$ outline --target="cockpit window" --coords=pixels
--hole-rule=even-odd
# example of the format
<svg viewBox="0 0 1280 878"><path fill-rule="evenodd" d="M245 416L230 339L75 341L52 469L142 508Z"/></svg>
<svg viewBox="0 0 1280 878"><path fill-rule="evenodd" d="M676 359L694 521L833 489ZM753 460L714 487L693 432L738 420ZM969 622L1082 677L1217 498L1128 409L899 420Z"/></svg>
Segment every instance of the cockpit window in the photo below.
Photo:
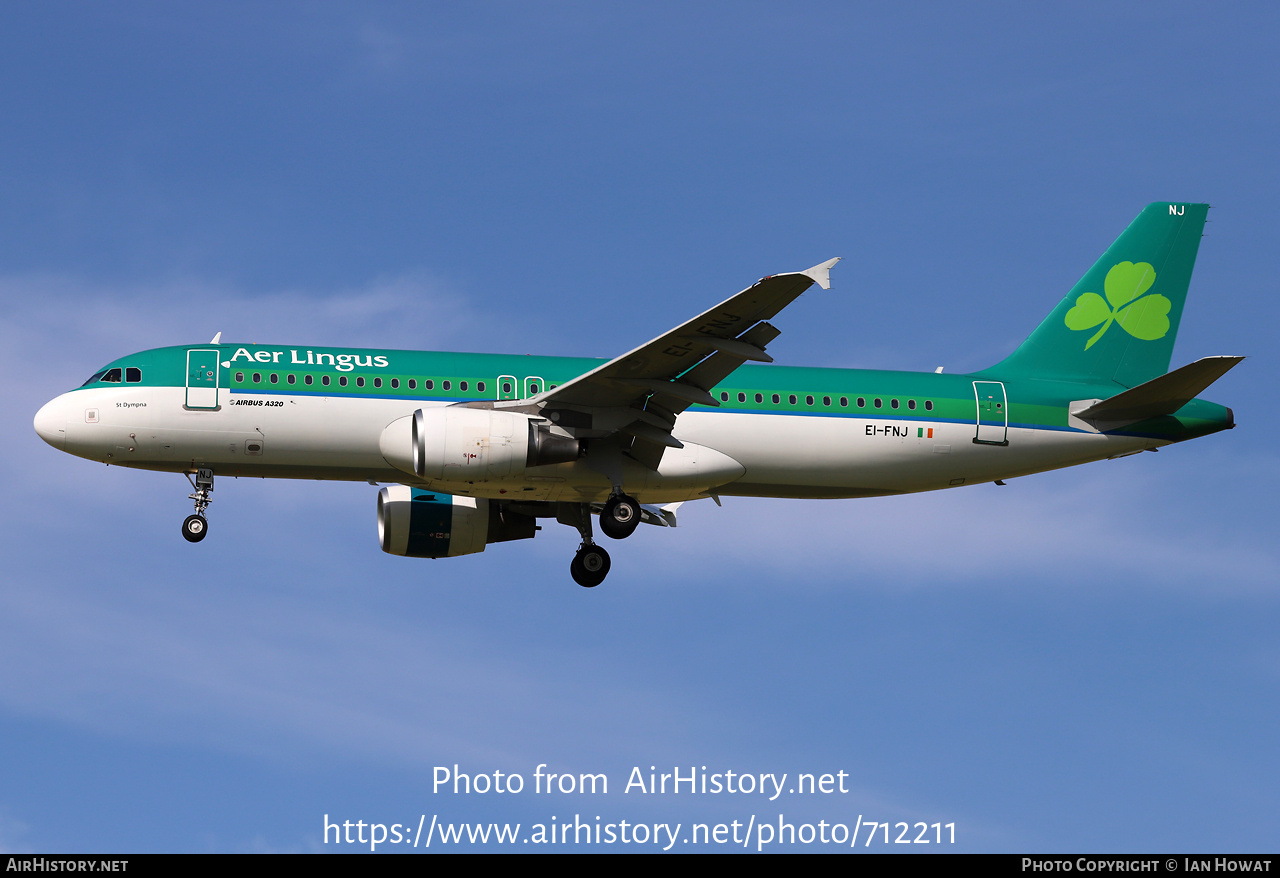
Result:
<svg viewBox="0 0 1280 878"><path fill-rule="evenodd" d="M122 370L119 368L114 368L109 370L99 379L104 382L119 383L122 379Z"/></svg>
<svg viewBox="0 0 1280 878"><path fill-rule="evenodd" d="M125 380L129 383L139 383L142 379L142 374L140 369L135 367L126 367L125 372Z"/></svg>
<svg viewBox="0 0 1280 878"><path fill-rule="evenodd" d="M82 386L86 386L99 380L106 374L106 370L101 370L92 375Z"/></svg>

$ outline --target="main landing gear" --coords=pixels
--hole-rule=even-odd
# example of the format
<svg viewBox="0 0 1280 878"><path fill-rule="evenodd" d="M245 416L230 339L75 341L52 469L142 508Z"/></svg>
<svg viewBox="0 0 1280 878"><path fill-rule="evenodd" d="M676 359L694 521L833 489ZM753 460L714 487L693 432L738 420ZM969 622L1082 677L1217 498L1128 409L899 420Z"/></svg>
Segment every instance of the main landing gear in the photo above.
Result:
<svg viewBox="0 0 1280 878"><path fill-rule="evenodd" d="M589 504L567 503L559 503L557 510L557 521L576 528L582 537L582 541L570 565L570 573L574 581L582 587L592 588L602 583L610 570L610 559L608 553L594 542L592 534L591 513Z"/></svg>
<svg viewBox="0 0 1280 878"><path fill-rule="evenodd" d="M556 518L562 523L575 527L583 538L570 566L570 573L575 582L584 587L591 588L601 584L609 572L611 563L607 551L593 541L590 504L560 503ZM642 511L638 501L616 489L600 511L600 529L611 539L623 539L634 533L642 518Z"/></svg>
<svg viewBox="0 0 1280 878"><path fill-rule="evenodd" d="M605 535L613 539L624 539L634 533L641 520L641 509L639 503L627 494L615 493L606 502L600 513L600 528Z"/></svg>
<svg viewBox="0 0 1280 878"><path fill-rule="evenodd" d="M608 574L611 564L609 555L602 547L590 542L584 542L580 547L571 563L570 568L571 575L575 582L584 587L591 588L600 584Z"/></svg>
<svg viewBox="0 0 1280 878"><path fill-rule="evenodd" d="M195 492L188 497L195 501L195 514L189 516L183 521L182 532L185 539L193 543L201 541L207 535L208 525L204 512L211 503L210 494L213 489L213 470L208 468L202 468L197 470L194 481L189 473L186 474Z"/></svg>

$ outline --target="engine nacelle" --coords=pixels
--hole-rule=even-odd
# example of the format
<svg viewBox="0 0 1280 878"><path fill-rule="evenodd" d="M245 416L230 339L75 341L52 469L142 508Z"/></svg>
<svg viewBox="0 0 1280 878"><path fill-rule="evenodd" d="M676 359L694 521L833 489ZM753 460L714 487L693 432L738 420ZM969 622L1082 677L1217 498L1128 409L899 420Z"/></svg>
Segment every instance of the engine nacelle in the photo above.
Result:
<svg viewBox="0 0 1280 878"><path fill-rule="evenodd" d="M485 499L450 495L399 485L382 488L378 498L378 527L380 543L384 552L400 556L438 558L482 552L488 543L533 538L537 529L534 517L512 512L502 504Z"/></svg>
<svg viewBox="0 0 1280 878"><path fill-rule="evenodd" d="M397 420L387 427L380 438L380 449L385 459L395 467L432 481L476 483L510 478L530 467L573 461L579 456L579 444L577 440L551 433L548 422L524 414L456 406L418 409L412 416Z"/></svg>

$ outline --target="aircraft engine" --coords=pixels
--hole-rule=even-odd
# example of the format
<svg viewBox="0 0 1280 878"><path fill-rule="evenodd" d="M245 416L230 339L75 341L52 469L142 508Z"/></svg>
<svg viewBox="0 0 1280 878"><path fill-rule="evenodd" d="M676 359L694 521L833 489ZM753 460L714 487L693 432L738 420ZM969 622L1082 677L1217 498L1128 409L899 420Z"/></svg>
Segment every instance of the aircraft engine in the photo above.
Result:
<svg viewBox="0 0 1280 878"><path fill-rule="evenodd" d="M578 440L552 433L548 421L522 414L457 406L418 409L412 416L399 419L385 429L380 440L380 449L385 459L397 468L432 481L475 483L508 478L532 467L574 461L580 453Z"/></svg>
<svg viewBox="0 0 1280 878"><path fill-rule="evenodd" d="M449 495L400 485L383 488L378 497L378 530L382 550L390 554L413 557L440 558L482 552L488 543L533 538L537 529L534 517L512 512L502 504L484 499Z"/></svg>

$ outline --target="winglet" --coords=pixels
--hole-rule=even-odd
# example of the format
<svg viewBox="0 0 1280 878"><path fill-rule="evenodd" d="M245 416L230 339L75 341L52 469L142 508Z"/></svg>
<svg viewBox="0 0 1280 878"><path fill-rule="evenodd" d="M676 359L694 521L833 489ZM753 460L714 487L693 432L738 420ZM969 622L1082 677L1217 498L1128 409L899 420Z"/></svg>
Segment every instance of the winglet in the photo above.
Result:
<svg viewBox="0 0 1280 878"><path fill-rule="evenodd" d="M799 273L809 277L823 289L830 289L830 280L829 276L830 270L841 258L836 257Z"/></svg>

